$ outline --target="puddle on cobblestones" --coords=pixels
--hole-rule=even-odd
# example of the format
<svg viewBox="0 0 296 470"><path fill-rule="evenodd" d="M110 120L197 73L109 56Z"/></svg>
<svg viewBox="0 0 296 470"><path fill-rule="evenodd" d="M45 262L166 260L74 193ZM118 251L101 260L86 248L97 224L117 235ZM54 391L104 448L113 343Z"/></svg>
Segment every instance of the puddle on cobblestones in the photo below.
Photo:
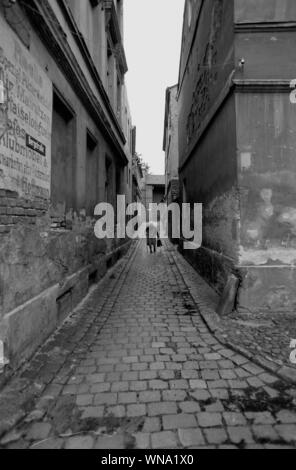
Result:
<svg viewBox="0 0 296 470"><path fill-rule="evenodd" d="M186 311L185 316L190 316L197 315L198 313L196 309L193 305L186 303L184 303L183 306L187 312Z"/></svg>
<svg viewBox="0 0 296 470"><path fill-rule="evenodd" d="M81 432L93 432L99 434L105 434L112 435L119 432L123 432L127 434L131 434L139 432L143 429L145 418L141 417L141 418L130 419L126 418L117 418L111 415L103 418L90 418L84 419L80 422L79 426Z"/></svg>
<svg viewBox="0 0 296 470"><path fill-rule="evenodd" d="M81 417L81 413L77 407L75 402L75 398L66 396L58 399L53 405L49 408L47 416L54 428L57 433L61 434L69 429L76 432L76 427L79 422Z"/></svg>
<svg viewBox="0 0 296 470"><path fill-rule="evenodd" d="M119 431L119 430L126 433L133 433L138 432L144 427L144 418L136 418L132 419L122 418L117 418L111 414L103 418L82 418L82 411L77 406L75 402L75 397L69 396L59 398L47 411L47 418L51 423L56 434L60 435L67 433L70 429L72 434L81 433L98 433L113 434Z"/></svg>
<svg viewBox="0 0 296 470"><path fill-rule="evenodd" d="M98 436L122 436L126 449L131 449L135 448L136 442L134 434L141 432L144 426L145 421L145 417L135 418L117 418L112 415L107 416L103 418L81 418L81 412L77 407L71 397L64 397L54 404L47 414L47 419L53 430L55 438L70 438L76 436L91 435ZM15 439L8 442L6 448L17 449L24 449L29 447L32 443L26 439L26 435L30 427L31 423L27 423L26 427L22 426L18 432L19 436L17 436L17 430ZM0 446L0 449L5 447Z"/></svg>
<svg viewBox="0 0 296 470"><path fill-rule="evenodd" d="M249 328L253 328L257 329L265 327L270 328L274 325L273 324L272 322L259 322L239 320L235 320L235 324L238 325L244 326Z"/></svg>
<svg viewBox="0 0 296 470"><path fill-rule="evenodd" d="M176 354L177 353L177 349L178 349L177 343L173 342L169 342L169 340L166 344L166 347L173 350Z"/></svg>
<svg viewBox="0 0 296 470"><path fill-rule="evenodd" d="M241 412L269 412L273 414L277 413L283 409L292 411L296 411L296 407L293 400L293 397L281 392L279 396L272 398L264 391L256 391L252 389L248 389L242 396L231 394L228 400L222 400L223 405L227 411L233 411L235 407Z"/></svg>
<svg viewBox="0 0 296 470"><path fill-rule="evenodd" d="M181 315L182 316L191 316L199 314L196 308L196 307L192 301L191 297L188 291L184 290L185 291L179 290L181 291L173 291L171 292L173 296L173 297L181 299L182 303L182 307L186 310L186 313Z"/></svg>
<svg viewBox="0 0 296 470"><path fill-rule="evenodd" d="M71 432L75 435L92 434L96 436L122 436L123 438L126 449L132 449L136 446L136 441L134 437L134 434L141 432L144 426L145 421L145 417L137 418L117 418L111 415L103 418L89 418L83 419L77 422L74 427L71 427ZM60 436L61 437L67 437L65 436Z"/></svg>
<svg viewBox="0 0 296 470"><path fill-rule="evenodd" d="M182 379L182 375L181 371L177 370L176 372L175 370L175 378L176 380L180 380Z"/></svg>
<svg viewBox="0 0 296 470"><path fill-rule="evenodd" d="M198 403L200 406L202 412L205 412L206 410L206 408L219 402L220 401L214 398L208 398L210 399L200 402L202 401L198 401Z"/></svg>

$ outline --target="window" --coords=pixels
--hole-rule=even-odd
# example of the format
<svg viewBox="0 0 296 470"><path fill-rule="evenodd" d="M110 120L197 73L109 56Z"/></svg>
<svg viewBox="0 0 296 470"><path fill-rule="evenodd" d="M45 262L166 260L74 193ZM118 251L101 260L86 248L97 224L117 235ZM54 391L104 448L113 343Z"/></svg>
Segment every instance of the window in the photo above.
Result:
<svg viewBox="0 0 296 470"><path fill-rule="evenodd" d="M76 155L76 147L75 143L76 135L75 115L70 107L59 93L55 91L53 97L53 113L52 136L52 159L51 182L51 196L52 202L55 207L59 205L66 205L66 211L72 208L75 209L76 199L75 183Z"/></svg>
<svg viewBox="0 0 296 470"><path fill-rule="evenodd" d="M98 148L97 141L94 137L89 130L87 130L86 161L86 211L87 215L92 216L94 215L94 207L98 204L99 200L99 191L98 156Z"/></svg>
<svg viewBox="0 0 296 470"><path fill-rule="evenodd" d="M114 182L113 175L113 166L112 161L106 154L105 165L105 201L108 203L113 204L114 200L113 198L114 194L113 187Z"/></svg>

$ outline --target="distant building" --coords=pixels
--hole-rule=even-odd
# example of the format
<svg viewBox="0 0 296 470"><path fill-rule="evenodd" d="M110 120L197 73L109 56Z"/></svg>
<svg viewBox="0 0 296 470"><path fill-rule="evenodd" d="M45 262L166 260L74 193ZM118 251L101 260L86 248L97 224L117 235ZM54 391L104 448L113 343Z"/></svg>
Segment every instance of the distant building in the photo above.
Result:
<svg viewBox="0 0 296 470"><path fill-rule="evenodd" d="M163 150L165 153L165 199L168 204L179 201L179 159L178 136L178 104L177 99L178 85L171 87L166 90L166 95L165 118L164 129Z"/></svg>
<svg viewBox="0 0 296 470"><path fill-rule="evenodd" d="M135 154L133 158L132 177L132 202L141 203L143 203L142 185L142 181L144 176L142 164L137 154Z"/></svg>
<svg viewBox="0 0 296 470"><path fill-rule="evenodd" d="M149 205L153 203L159 204L164 202L165 196L165 175L153 175L144 173L144 178L142 182L143 203L148 211Z"/></svg>

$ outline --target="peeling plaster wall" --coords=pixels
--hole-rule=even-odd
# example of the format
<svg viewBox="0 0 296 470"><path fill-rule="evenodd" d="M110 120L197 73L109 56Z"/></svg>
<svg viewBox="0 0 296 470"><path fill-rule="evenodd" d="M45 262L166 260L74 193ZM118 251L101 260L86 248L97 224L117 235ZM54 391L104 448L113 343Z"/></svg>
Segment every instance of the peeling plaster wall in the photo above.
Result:
<svg viewBox="0 0 296 470"><path fill-rule="evenodd" d="M295 157L296 147L296 107L290 103L289 93L261 94L244 93L236 95L239 174L239 183L241 190L241 240L239 265L243 270L246 266L251 272L247 277L246 283L252 295L252 303L269 308L296 308L296 161ZM243 293L241 299L243 305L246 301ZM259 273L255 274L255 267L260 268ZM248 305L251 298L249 293Z"/></svg>
<svg viewBox="0 0 296 470"><path fill-rule="evenodd" d="M239 195L234 186L232 189L215 198L204 207L204 242L210 249L219 253L229 258L236 260L238 255L238 241L240 216L239 211Z"/></svg>
<svg viewBox="0 0 296 470"><path fill-rule="evenodd" d="M267 264L271 262L279 264L296 264L296 161L295 157L296 147L296 107L290 103L288 94L247 94L237 94L238 157L240 168L240 186L242 190L241 207L242 218L241 235L242 252L240 262L258 265ZM248 259L246 251L261 253L256 260Z"/></svg>
<svg viewBox="0 0 296 470"><path fill-rule="evenodd" d="M296 312L296 240L295 236L296 222L296 106L290 102L289 87L281 85L296 77L295 49L296 45L295 29L291 24L296 21L296 4L294 0L235 0L236 41L235 46L236 64L242 56L245 60L244 68L237 71L236 78L242 82L236 95L237 138L241 218L241 239L238 265L242 280L238 302L240 308L261 309ZM253 90L247 87L253 82Z"/></svg>
<svg viewBox="0 0 296 470"><path fill-rule="evenodd" d="M0 234L0 339L5 345L5 355L9 360L12 367L18 366L19 362L30 356L42 342L87 294L91 284L98 281L105 275L108 268L115 263L120 255L127 251L129 244L124 240L119 241L114 240L110 241L96 239L93 228L93 220L75 216L71 230L55 229L50 229L51 219L46 216L32 226L19 223L7 233Z"/></svg>
<svg viewBox="0 0 296 470"><path fill-rule="evenodd" d="M81 221L81 223L76 223L72 231L57 230L59 231L50 230L48 225L33 227L22 225L15 227L9 234L1 237L0 258L0 281L1 285L0 298L0 317L36 296L56 283L62 284L67 277L92 263L95 256L106 253L106 245L104 241L97 240L91 228Z"/></svg>

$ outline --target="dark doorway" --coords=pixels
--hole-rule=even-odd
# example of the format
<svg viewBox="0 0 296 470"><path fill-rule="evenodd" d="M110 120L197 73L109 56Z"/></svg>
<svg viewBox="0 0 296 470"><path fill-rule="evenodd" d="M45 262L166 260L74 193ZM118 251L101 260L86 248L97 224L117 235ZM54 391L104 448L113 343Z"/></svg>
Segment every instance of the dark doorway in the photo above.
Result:
<svg viewBox="0 0 296 470"><path fill-rule="evenodd" d="M98 145L96 140L88 130L87 135L87 140L86 163L86 212L88 216L94 216L94 209L99 202L99 164Z"/></svg>
<svg viewBox="0 0 296 470"><path fill-rule="evenodd" d="M75 166L76 162L75 147L75 123L74 114L70 108L59 94L54 91L53 102L53 114L52 137L52 158L51 181L51 198L54 206L61 204L65 204L67 211L71 208L75 208Z"/></svg>

